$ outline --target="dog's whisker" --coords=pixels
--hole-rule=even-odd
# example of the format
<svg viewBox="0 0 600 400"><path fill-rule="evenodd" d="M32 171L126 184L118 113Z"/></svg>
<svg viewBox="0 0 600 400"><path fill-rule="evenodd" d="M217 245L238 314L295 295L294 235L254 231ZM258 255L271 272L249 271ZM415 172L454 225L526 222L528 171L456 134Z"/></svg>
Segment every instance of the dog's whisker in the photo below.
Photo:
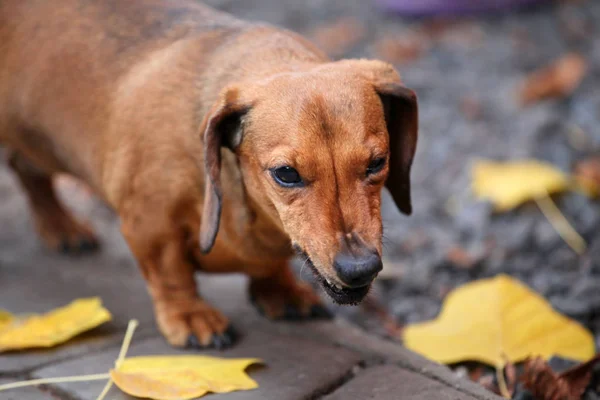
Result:
<svg viewBox="0 0 600 400"><path fill-rule="evenodd" d="M299 274L301 279L303 276L303 271L308 261L308 258L306 258L303 263L300 269L300 273Z"/></svg>

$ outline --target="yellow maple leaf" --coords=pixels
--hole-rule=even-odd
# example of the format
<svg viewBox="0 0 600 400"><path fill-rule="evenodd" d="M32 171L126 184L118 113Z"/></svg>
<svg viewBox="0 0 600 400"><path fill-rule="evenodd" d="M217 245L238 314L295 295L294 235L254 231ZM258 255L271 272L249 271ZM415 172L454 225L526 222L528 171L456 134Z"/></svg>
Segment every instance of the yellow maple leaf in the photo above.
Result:
<svg viewBox="0 0 600 400"><path fill-rule="evenodd" d="M15 318L9 314L0 314L0 352L10 350L38 347L51 347L64 342L81 333L91 329L111 319L111 314L103 307L99 298L78 299L64 307L54 310L42 315L35 315L24 318Z"/></svg>
<svg viewBox="0 0 600 400"><path fill-rule="evenodd" d="M473 175L472 188L474 193L478 198L491 201L495 207L496 211L507 211L514 208L527 201L549 194L565 191L570 187L569 177L551 165L537 160L526 160L507 162L498 162L486 160L479 160L473 164Z"/></svg>
<svg viewBox="0 0 600 400"><path fill-rule="evenodd" d="M554 355L581 361L586 361L595 355L594 336L581 325L554 311L547 301L519 282L506 275L500 275L494 278L477 281L463 286L450 293L446 299L441 312L436 320L409 326L405 329L403 337L406 347L430 359L447 364L470 360L479 361L501 369L507 361L518 362L530 356L540 356L548 359Z"/></svg>
<svg viewBox="0 0 600 400"><path fill-rule="evenodd" d="M124 392L133 396L158 400L185 400L200 397L209 392L220 393L225 393L237 390L248 390L257 388L258 384L243 371L250 365L261 362L259 359L227 359L205 356L141 356L126 358L120 363L118 367L110 371L111 380Z"/></svg>

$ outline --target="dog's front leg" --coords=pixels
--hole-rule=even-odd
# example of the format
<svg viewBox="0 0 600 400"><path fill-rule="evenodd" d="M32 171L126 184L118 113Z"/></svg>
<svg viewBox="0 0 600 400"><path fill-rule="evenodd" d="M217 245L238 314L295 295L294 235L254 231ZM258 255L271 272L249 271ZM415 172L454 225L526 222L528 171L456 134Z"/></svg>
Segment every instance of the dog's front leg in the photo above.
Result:
<svg viewBox="0 0 600 400"><path fill-rule="evenodd" d="M172 226L172 222L163 223L155 215L144 219L123 217L122 231L138 261L148 285L148 289L153 301L158 327L170 344L177 347L213 348L224 348L233 344L234 334L226 317L199 296L194 276L194 266L186 256L185 247L186 233L184 229Z"/></svg>
<svg viewBox="0 0 600 400"><path fill-rule="evenodd" d="M288 264L285 263L275 268L269 276L251 277L249 288L250 296L252 302L259 311L268 318L275 319L295 320L300 319L323 318L330 318L331 314L323 305L320 298L314 291L312 287L306 283L297 280Z"/></svg>

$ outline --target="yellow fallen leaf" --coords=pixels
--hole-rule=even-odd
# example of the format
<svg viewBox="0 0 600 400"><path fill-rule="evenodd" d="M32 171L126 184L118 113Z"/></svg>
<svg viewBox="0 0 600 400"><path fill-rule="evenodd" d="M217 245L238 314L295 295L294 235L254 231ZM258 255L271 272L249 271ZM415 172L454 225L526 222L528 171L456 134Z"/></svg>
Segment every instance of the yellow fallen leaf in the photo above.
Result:
<svg viewBox="0 0 600 400"><path fill-rule="evenodd" d="M258 359L227 359L204 356L146 356L126 358L126 354L132 340L134 332L139 323L135 320L130 320L114 369L110 370L110 374L98 374L49 378L20 381L0 385L0 391L36 385L57 383L80 382L109 379L97 400L102 400L106 398L113 382L122 390L130 395L157 400L168 400L172 399L183 400L200 397L209 392L226 393L237 390L250 390L258 387L257 383L245 374L244 370L250 365L263 362Z"/></svg>
<svg viewBox="0 0 600 400"><path fill-rule="evenodd" d="M3 310L0 310L0 331L7 327L12 321L13 319L13 315Z"/></svg>
<svg viewBox="0 0 600 400"><path fill-rule="evenodd" d="M113 381L124 392L133 396L158 400L183 400L197 398L209 392L220 393L225 393L237 390L247 390L257 388L258 384L247 375L244 371L250 364L262 362L258 359L227 359L205 356L141 356L137 357L125 358L116 369L111 369L110 374Z"/></svg>
<svg viewBox="0 0 600 400"><path fill-rule="evenodd" d="M23 319L4 316L0 316L0 325L4 319L9 317L9 321L0 332L0 352L10 350L38 347L50 347L64 342L81 333L91 329L111 319L110 313L103 307L99 298L78 299L64 307L54 310L42 315L33 315Z"/></svg>
<svg viewBox="0 0 600 400"><path fill-rule="evenodd" d="M570 187L569 177L551 165L537 160L525 160L509 162L500 162L481 160L475 163L473 167L473 179L472 186L474 194L479 198L491 201L495 207L496 211L506 211L514 208L527 201L549 194L565 191Z"/></svg>
<svg viewBox="0 0 600 400"><path fill-rule="evenodd" d="M594 340L592 334L579 324L558 313L540 296L519 282L505 275L500 275L494 278L481 280L462 286L449 294L438 318L432 321L411 325L405 328L403 337L406 347L430 359L447 364L470 360L479 361L501 369L507 361L518 362L528 357L540 356L548 359L554 355L575 360L586 361L595 355Z"/></svg>

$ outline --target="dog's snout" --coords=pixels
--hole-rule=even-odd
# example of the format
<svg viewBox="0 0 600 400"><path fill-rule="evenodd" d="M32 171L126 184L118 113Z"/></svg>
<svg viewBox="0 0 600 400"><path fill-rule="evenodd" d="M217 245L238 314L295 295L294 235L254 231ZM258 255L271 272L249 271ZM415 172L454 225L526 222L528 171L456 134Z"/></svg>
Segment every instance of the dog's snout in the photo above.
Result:
<svg viewBox="0 0 600 400"><path fill-rule="evenodd" d="M340 280L346 285L352 288L362 287L368 285L382 269L382 261L378 254L371 252L364 255L357 256L344 252L337 254L334 260L334 267Z"/></svg>

